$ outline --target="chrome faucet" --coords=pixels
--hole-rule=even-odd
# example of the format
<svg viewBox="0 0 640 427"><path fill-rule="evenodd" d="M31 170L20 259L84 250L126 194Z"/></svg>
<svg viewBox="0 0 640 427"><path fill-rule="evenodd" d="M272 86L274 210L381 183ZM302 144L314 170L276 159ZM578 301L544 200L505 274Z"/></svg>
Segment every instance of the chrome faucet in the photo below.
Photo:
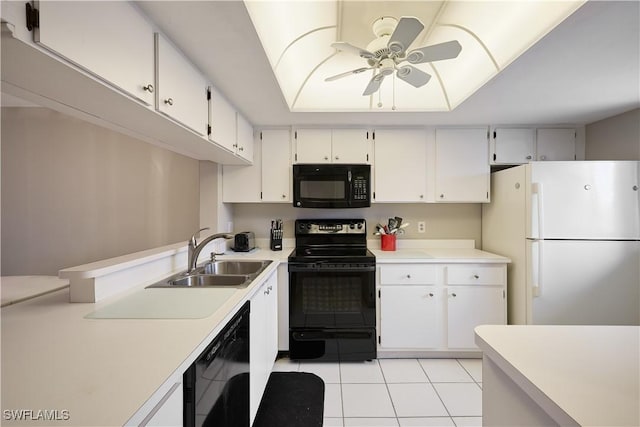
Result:
<svg viewBox="0 0 640 427"><path fill-rule="evenodd" d="M209 227L206 227L199 230L192 235L188 243L188 263L187 274L191 274L196 267L198 256L202 250L207 244L216 239L220 238L229 239L233 238L233 234L223 233L214 234L206 238L199 243L197 243L196 239L196 235L205 230L209 230Z"/></svg>

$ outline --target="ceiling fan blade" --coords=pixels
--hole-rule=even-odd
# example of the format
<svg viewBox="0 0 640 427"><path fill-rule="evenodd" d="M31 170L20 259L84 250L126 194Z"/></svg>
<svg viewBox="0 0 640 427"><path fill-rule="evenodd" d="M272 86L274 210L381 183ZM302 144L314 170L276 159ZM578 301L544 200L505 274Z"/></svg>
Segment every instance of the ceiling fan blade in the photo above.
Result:
<svg viewBox="0 0 640 427"><path fill-rule="evenodd" d="M415 87L420 87L426 84L430 80L431 76L419 69L410 65L406 65L401 67L397 71L396 76L406 82Z"/></svg>
<svg viewBox="0 0 640 427"><path fill-rule="evenodd" d="M333 81L353 74L357 74L368 70L373 68L361 68L357 69L338 74L330 77L326 78L325 79L326 82Z"/></svg>
<svg viewBox="0 0 640 427"><path fill-rule="evenodd" d="M384 74L375 74L377 75L373 76L363 93L363 96L367 96L372 94L378 91L385 76Z"/></svg>
<svg viewBox="0 0 640 427"><path fill-rule="evenodd" d="M406 51L406 50L424 28L424 26L420 20L414 17L401 17L396 27L389 40L388 47L391 51L397 54L400 54Z"/></svg>
<svg viewBox="0 0 640 427"><path fill-rule="evenodd" d="M413 50L409 52L406 58L407 61L413 64L423 63L454 58L458 56L462 49L462 47L456 39L451 41L429 46L428 46Z"/></svg>
<svg viewBox="0 0 640 427"><path fill-rule="evenodd" d="M332 47L340 51L348 52L353 53L363 58L368 59L373 58L375 55L365 49L354 46L346 42L336 42L331 44Z"/></svg>

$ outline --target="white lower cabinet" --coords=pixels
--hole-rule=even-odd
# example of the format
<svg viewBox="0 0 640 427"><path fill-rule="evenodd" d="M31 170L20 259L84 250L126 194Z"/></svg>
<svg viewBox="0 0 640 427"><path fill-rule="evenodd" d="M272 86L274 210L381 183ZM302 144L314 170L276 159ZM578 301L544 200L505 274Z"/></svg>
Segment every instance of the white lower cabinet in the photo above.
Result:
<svg viewBox="0 0 640 427"><path fill-rule="evenodd" d="M441 323L440 319L441 291L434 286L418 285L389 285L380 287L379 291L380 299L380 339L379 343L381 348L435 348L439 346L441 339Z"/></svg>
<svg viewBox="0 0 640 427"><path fill-rule="evenodd" d="M379 335L379 352L391 351L395 352L424 351L478 351L474 339L474 327L483 324L506 324L506 264L458 264L452 265L427 263L397 264L379 265L378 287L379 305L378 315Z"/></svg>
<svg viewBox="0 0 640 427"><path fill-rule="evenodd" d="M495 286L448 286L447 291L447 347L451 349L463 349L476 348L474 333L474 327L485 324L494 324L501 325L505 324L505 297L503 287Z"/></svg>
<svg viewBox="0 0 640 427"><path fill-rule="evenodd" d="M278 351L278 282L277 275L275 271L250 299L250 387L249 391L250 397L250 424L252 424L255 417Z"/></svg>
<svg viewBox="0 0 640 427"><path fill-rule="evenodd" d="M182 383L175 383L161 400L156 407L153 408L148 417L143 420L140 426L155 426L159 427L166 426L178 426L183 424L183 390Z"/></svg>

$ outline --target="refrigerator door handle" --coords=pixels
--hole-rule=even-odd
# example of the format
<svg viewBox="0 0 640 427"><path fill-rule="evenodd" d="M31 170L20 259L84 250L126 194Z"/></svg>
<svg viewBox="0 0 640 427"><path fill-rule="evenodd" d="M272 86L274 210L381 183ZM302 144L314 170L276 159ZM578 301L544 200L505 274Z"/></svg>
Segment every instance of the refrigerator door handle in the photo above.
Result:
<svg viewBox="0 0 640 427"><path fill-rule="evenodd" d="M541 296L542 284L542 261L543 245L542 241L536 241L532 241L531 248L532 283L532 296L537 297Z"/></svg>
<svg viewBox="0 0 640 427"><path fill-rule="evenodd" d="M532 238L538 238L540 239L544 238L543 225L544 227L543 212L543 187L542 183L531 183L531 210L532 220L531 224L532 230Z"/></svg>

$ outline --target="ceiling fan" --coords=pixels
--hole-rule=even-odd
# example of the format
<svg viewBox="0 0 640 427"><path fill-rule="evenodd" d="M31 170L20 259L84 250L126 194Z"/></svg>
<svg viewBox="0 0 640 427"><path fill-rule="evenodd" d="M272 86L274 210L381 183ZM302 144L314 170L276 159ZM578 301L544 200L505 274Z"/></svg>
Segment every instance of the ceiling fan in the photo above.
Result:
<svg viewBox="0 0 640 427"><path fill-rule="evenodd" d="M385 16L378 19L373 23L373 31L376 37L365 49L354 46L346 42L337 42L330 45L340 51L355 53L367 61L369 67L360 68L342 73L326 78L325 81L333 81L347 76L364 72L371 69L376 70L364 91L362 96L368 96L378 91L384 78L395 71L398 78L417 88L426 84L432 76L410 64L418 64L454 58L458 56L462 48L459 42L455 40L414 49L407 53L407 49L425 27L420 20L414 17L402 17L398 20L392 17ZM405 60L409 64L401 65Z"/></svg>

